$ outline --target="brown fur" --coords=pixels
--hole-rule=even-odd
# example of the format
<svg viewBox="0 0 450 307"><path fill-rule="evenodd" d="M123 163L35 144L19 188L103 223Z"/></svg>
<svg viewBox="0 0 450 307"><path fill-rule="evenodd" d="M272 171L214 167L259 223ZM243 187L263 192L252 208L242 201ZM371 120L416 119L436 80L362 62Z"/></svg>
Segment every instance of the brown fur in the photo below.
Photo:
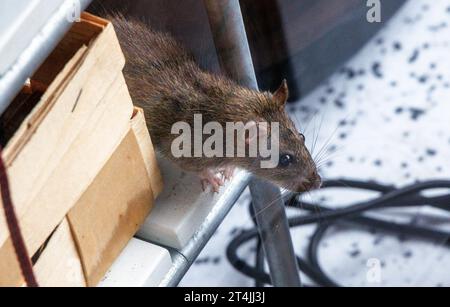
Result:
<svg viewBox="0 0 450 307"><path fill-rule="evenodd" d="M306 179L310 181L312 185L320 179L317 174L315 164L305 146L303 139L284 110L285 97L278 95L274 96L267 92L263 93L242 87L227 78L202 71L194 61L192 56L169 35L151 30L138 20L126 20L119 15L113 15L108 17L113 22L127 62L124 72L134 103L144 109L149 131L158 150L185 170L200 172L207 168L215 169L229 165L244 168L257 175L289 189L296 191L305 190L301 183ZM295 157L295 162L288 168L260 169L258 158L188 158L174 159L171 154L171 144L176 135L171 134L172 124L181 121L192 123L194 114L202 114L204 123L211 121L217 121L225 127L225 122L280 122L280 154L289 153Z"/></svg>

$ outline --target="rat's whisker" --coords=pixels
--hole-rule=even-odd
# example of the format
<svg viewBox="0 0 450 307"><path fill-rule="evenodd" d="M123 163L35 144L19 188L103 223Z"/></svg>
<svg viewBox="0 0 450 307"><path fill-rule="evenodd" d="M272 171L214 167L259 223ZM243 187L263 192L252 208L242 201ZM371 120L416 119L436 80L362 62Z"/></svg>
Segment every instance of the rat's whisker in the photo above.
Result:
<svg viewBox="0 0 450 307"><path fill-rule="evenodd" d="M321 148L317 154L318 155L320 155L324 149L325 148L329 145L336 135L336 134L341 127L338 122L338 124L336 124L336 127L331 134L326 140L324 144ZM351 115L352 114L348 114L344 119L344 120L348 120L348 119Z"/></svg>
<svg viewBox="0 0 450 307"><path fill-rule="evenodd" d="M316 166L319 167L324 165L329 162L337 159L341 157L342 157L343 152L335 152L331 153L327 153L327 154L322 156L319 160L315 161Z"/></svg>
<svg viewBox="0 0 450 307"><path fill-rule="evenodd" d="M301 208L299 209L304 210L303 202L301 200L301 193L295 193L295 194L292 198L291 206L293 202L294 203L297 205L294 207L299 208Z"/></svg>
<svg viewBox="0 0 450 307"><path fill-rule="evenodd" d="M317 125L317 120L315 120L314 129L313 137L312 141L312 145L311 154L312 156L314 152L317 144L317 142L319 135L320 128L322 124L322 122L320 123L319 128L318 130Z"/></svg>
<svg viewBox="0 0 450 307"><path fill-rule="evenodd" d="M317 154L315 158L316 158L322 154L325 149L327 149L327 145L328 147L335 136L338 130L339 130L339 126L337 126L332 133L328 138L324 144L323 144L321 148Z"/></svg>
<svg viewBox="0 0 450 307"><path fill-rule="evenodd" d="M305 133L305 131L302 125L300 120L299 119L299 114L294 112L291 116L293 117L295 125L296 125L297 130L301 133Z"/></svg>
<svg viewBox="0 0 450 307"><path fill-rule="evenodd" d="M325 160L329 159L329 157L335 154L334 152L330 152L326 151L326 152L317 157L314 157L313 160L315 163L317 165L321 163Z"/></svg>
<svg viewBox="0 0 450 307"><path fill-rule="evenodd" d="M256 212L255 213L252 217L252 218L256 218L258 215L262 213L268 209L273 205L280 200L284 200L287 194L291 192L289 191L285 191L287 192L282 192L281 195L272 201L262 209L260 211Z"/></svg>
<svg viewBox="0 0 450 307"><path fill-rule="evenodd" d="M341 180L343 179L333 179L333 181L337 181L335 182L342 184L343 187L351 189L355 189L354 188L350 186L343 181Z"/></svg>
<svg viewBox="0 0 450 307"><path fill-rule="evenodd" d="M322 211L320 207L319 205L318 207L316 200L315 202L313 195L312 197L311 191L307 191L309 196L312 201L313 207L314 205L315 213L317 214L319 218L319 222L317 223L321 224L324 220L322 216Z"/></svg>
<svg viewBox="0 0 450 307"><path fill-rule="evenodd" d="M318 163L316 167L321 170L322 170L327 166L332 166L328 164L334 163L333 162L333 159L331 158L329 159L328 159L325 161Z"/></svg>
<svg viewBox="0 0 450 307"><path fill-rule="evenodd" d="M313 160L315 161L319 161L322 157L327 155L328 154L336 152L330 149L331 145L329 144L322 149L314 156L313 155Z"/></svg>
<svg viewBox="0 0 450 307"><path fill-rule="evenodd" d="M311 153L312 157L314 155L314 151L318 142L319 136L320 136L320 132L322 128L323 123L325 118L325 116L323 113L322 115L318 130L315 137L312 150Z"/></svg>
<svg viewBox="0 0 450 307"><path fill-rule="evenodd" d="M311 115L310 115L308 120L304 131L302 132L306 135L308 132L311 122L315 119L318 114L318 112L315 112Z"/></svg>

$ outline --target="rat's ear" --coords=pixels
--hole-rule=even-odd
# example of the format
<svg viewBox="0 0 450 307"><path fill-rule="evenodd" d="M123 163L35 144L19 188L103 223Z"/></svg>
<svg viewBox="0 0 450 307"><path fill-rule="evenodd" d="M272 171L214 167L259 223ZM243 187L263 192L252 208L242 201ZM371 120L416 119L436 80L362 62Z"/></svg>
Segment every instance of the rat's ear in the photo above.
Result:
<svg viewBox="0 0 450 307"><path fill-rule="evenodd" d="M279 89L273 94L273 98L276 103L281 106L284 106L286 103L289 96L289 91L286 78L284 79Z"/></svg>

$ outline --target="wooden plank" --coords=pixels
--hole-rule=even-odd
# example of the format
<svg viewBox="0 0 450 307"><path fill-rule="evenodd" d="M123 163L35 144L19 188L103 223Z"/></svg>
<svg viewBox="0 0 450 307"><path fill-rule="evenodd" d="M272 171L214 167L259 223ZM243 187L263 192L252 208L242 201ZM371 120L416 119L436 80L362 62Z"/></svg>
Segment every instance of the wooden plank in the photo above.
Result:
<svg viewBox="0 0 450 307"><path fill-rule="evenodd" d="M73 59L69 62L51 85L42 98L40 103L24 122L19 130L7 146L4 152L4 159L7 165L13 199L19 219L34 205L32 201L42 188L70 146L82 129L124 65L124 59L112 27L108 25L97 39L87 49L81 48ZM0 214L0 245L4 245L8 237L8 233L4 217Z"/></svg>
<svg viewBox="0 0 450 307"><path fill-rule="evenodd" d="M49 242L44 251L37 262L34 267L34 271L39 284L42 287L85 287L86 285L83 269L81 262L71 231L68 221L64 219L55 232Z"/></svg>
<svg viewBox="0 0 450 307"><path fill-rule="evenodd" d="M26 212L20 216L20 223L28 249L31 254L35 253L41 245L69 211L92 182L95 177L117 147L129 129L129 122L133 112L133 106L122 74L121 73L109 90L108 95L100 102L99 106L94 112L83 129L47 180L43 183L43 187L28 204ZM0 249L0 263L11 258L10 254L14 252L9 244L4 244ZM0 279L10 280L15 278L7 276L10 274L18 273L13 270L0 271ZM20 284L21 276L15 276ZM6 268L11 267L6 264Z"/></svg>
<svg viewBox="0 0 450 307"><path fill-rule="evenodd" d="M135 108L135 113L131 125L138 142L142 155L144 158L145 165L150 178L152 190L155 198L162 192L163 186L163 181L158 165L156 158L156 155L150 136L145 120L144 111L140 108Z"/></svg>
<svg viewBox="0 0 450 307"><path fill-rule="evenodd" d="M97 285L113 262L136 232L149 213L153 204L153 194L149 177L141 151L132 128L125 138L89 187L69 213L68 218L79 249L89 287Z"/></svg>
<svg viewBox="0 0 450 307"><path fill-rule="evenodd" d="M34 132L31 117L40 109L46 108L50 97L44 96L39 104L21 126L16 134L5 149L3 157L7 165L12 199L18 216L22 214L25 200L28 193L21 192L27 188L29 192L33 187L33 184L39 175L39 170L43 170L43 161L51 155L51 151L39 150L35 149L43 146L35 145L44 142L44 135L38 132ZM21 285L21 274L18 262L17 262L12 244L6 224L4 214L0 214L0 242L1 248L10 252L3 255L0 264L0 286ZM71 76L78 65L87 48L85 47L79 50L75 57L69 62L61 73L55 80L52 85L50 91L56 91L58 87L67 82L67 76ZM32 158L32 152L27 150L25 143L35 133L36 144L29 142L29 149L34 148L36 152ZM49 130L43 124L40 130L45 133ZM53 140L50 137L48 140L50 148ZM51 166L50 164L47 169L50 170ZM24 153L19 157L19 153ZM56 124L56 128L60 127ZM55 113L60 113L56 110Z"/></svg>
<svg viewBox="0 0 450 307"><path fill-rule="evenodd" d="M66 64L72 58L76 51L84 46L90 46L96 44L95 40L101 40L104 35L102 33L108 25L108 22L102 19L94 20L90 14L83 13L81 17L81 22L74 23L69 31L56 47L34 75L33 79L45 84L50 84Z"/></svg>
<svg viewBox="0 0 450 307"><path fill-rule="evenodd" d="M20 269L19 264L16 257L12 243L9 237L3 244L2 249L9 251L3 254L1 258L0 265L0 287L4 287L19 286L23 284L23 280Z"/></svg>

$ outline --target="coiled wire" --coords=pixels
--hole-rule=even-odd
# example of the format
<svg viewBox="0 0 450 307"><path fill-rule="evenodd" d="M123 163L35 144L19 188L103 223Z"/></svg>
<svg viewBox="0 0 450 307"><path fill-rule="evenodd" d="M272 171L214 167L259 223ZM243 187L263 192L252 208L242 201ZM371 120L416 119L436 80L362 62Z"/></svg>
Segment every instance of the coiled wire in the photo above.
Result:
<svg viewBox="0 0 450 307"><path fill-rule="evenodd" d="M382 195L372 200L362 202L338 209L329 208L317 203L300 202L298 195L293 196L285 201L286 206L311 212L309 215L301 215L292 217L288 220L290 227L299 227L314 224L318 225L309 242L306 259L297 256L298 265L300 270L319 286L330 287L342 286L326 274L318 260L318 252L320 243L330 227L338 223L345 223L355 227L376 229L394 235L410 236L417 239L442 242L446 247L450 245L450 233L421 226L391 222L376 218L364 216L367 212L394 207L400 208L429 206L446 211L450 211L450 193L433 197L427 197L423 195L425 191L440 189L450 189L450 181L441 180L416 183L399 189L392 186L371 182L364 182L352 180L332 180L324 182L322 189L333 188L356 189L378 192ZM235 269L247 276L254 279L256 286L271 285L270 275L264 271L264 254L255 219L254 221L255 227L240 233L229 243L226 253L229 261ZM241 245L255 239L257 240L255 266L249 264L238 256L237 252ZM250 216L254 217L253 204L249 204Z"/></svg>

